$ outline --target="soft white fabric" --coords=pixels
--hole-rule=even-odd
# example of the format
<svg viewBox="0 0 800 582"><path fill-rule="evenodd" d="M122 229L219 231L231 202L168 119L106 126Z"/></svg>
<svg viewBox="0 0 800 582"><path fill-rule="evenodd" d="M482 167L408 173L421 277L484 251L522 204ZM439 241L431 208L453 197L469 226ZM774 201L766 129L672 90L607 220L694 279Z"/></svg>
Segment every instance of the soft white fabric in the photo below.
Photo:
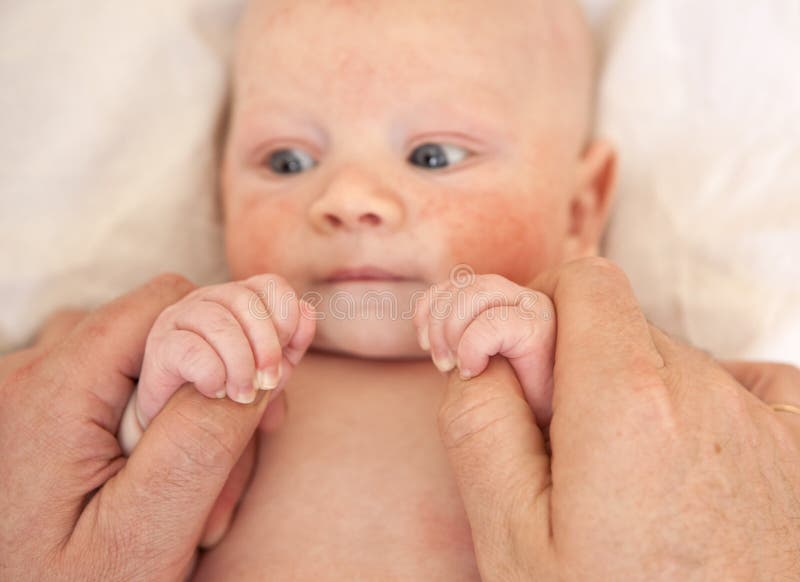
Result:
<svg viewBox="0 0 800 582"><path fill-rule="evenodd" d="M614 218L607 237L606 254L624 267L648 316L655 324L719 356L778 359L800 364L800 73L800 4L795 0L702 0L645 0L618 4L612 20L601 100L600 126L621 148L621 178Z"/></svg>
<svg viewBox="0 0 800 582"><path fill-rule="evenodd" d="M214 137L226 91L226 56L239 2L214 0L169 0L48 2L32 0L0 3L0 291L0 351L24 344L52 311L65 306L93 307L121 294L161 271L178 271L201 283L224 279L215 197Z"/></svg>
<svg viewBox="0 0 800 582"><path fill-rule="evenodd" d="M183 0L118 3L90 0L67 3L33 0L0 4L0 352L26 343L48 314L63 306L95 306L124 292L162 270L178 271L202 284L225 279L214 189L214 139L225 95L227 57L231 32L242 0ZM721 356L778 358L800 363L800 153L800 94L796 63L800 62L800 4L795 0L582 0L599 32L607 59L601 97L599 128L616 142L621 152L621 183L606 252L625 267L650 318L669 331Z"/></svg>

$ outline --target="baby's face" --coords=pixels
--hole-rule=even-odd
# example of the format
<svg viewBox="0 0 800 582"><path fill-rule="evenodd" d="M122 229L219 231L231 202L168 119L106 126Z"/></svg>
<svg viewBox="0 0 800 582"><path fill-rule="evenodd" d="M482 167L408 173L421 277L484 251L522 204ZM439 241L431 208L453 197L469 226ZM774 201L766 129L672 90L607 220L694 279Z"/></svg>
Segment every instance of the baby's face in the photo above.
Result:
<svg viewBox="0 0 800 582"><path fill-rule="evenodd" d="M419 1L256 0L245 13L236 60L234 98L222 176L227 255L232 278L239 279L259 273L276 273L285 277L297 292L311 298L320 314L314 347L373 357L412 357L425 355L417 344L410 311L415 298L431 284L447 280L454 267L499 274L524 286L539 272L562 261L594 251L605 220L612 163L608 148L586 146L591 110L590 48L578 11L566 1L534 0L425 2ZM351 280L332 280L344 270L368 267L387 272L350 272Z"/></svg>

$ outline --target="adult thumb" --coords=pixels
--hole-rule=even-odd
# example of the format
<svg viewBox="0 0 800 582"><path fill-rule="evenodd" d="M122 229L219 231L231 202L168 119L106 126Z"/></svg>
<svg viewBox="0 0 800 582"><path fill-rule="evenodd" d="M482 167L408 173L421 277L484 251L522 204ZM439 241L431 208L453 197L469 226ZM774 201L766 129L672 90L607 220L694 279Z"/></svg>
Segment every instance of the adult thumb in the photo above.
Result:
<svg viewBox="0 0 800 582"><path fill-rule="evenodd" d="M470 380L462 380L457 373L451 373L444 401L438 416L439 431L453 470L471 528L478 565L483 581L523 579L534 571L544 575L544 565L552 562L550 553L550 496L551 484L550 461L545 441L512 367L505 358L495 355L482 375Z"/></svg>
<svg viewBox="0 0 800 582"><path fill-rule="evenodd" d="M124 467L99 493L108 497L102 505L113 512L113 519L102 520L113 524L114 529L126 531L124 538L139 557L147 556L151 562L148 567L164 573L173 572L177 575L184 571L192 558L215 502L253 435L269 402L272 392L259 392L254 403L243 405L226 399L214 400L206 398L190 384L185 384L174 394L166 405L153 420Z"/></svg>

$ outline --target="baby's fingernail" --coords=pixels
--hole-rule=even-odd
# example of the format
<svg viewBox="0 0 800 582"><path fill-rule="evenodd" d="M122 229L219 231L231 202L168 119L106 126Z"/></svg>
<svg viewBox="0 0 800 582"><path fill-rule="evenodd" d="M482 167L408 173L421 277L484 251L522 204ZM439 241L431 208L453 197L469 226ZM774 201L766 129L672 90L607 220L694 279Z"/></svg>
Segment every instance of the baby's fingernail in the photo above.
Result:
<svg viewBox="0 0 800 582"><path fill-rule="evenodd" d="M139 407L138 402L138 398L134 405L134 409L136 416L137 420L139 424L142 429L146 429L148 424L144 419L143 415Z"/></svg>
<svg viewBox="0 0 800 582"><path fill-rule="evenodd" d="M452 354L448 351L444 356L437 357L437 354L432 354L434 364L441 372L445 373L449 372L455 368L456 364L455 359Z"/></svg>
<svg viewBox="0 0 800 582"><path fill-rule="evenodd" d="M426 351L429 351L431 346L430 346L428 326L427 323L420 331L418 334L418 342L421 348Z"/></svg>
<svg viewBox="0 0 800 582"><path fill-rule="evenodd" d="M257 390L253 387L254 388L246 388L239 391L233 398L234 401L241 404L248 404L252 403L255 399Z"/></svg>
<svg viewBox="0 0 800 582"><path fill-rule="evenodd" d="M460 358L456 357L456 365L459 370L461 379L468 380L473 376L472 372L464 368L461 363Z"/></svg>
<svg viewBox="0 0 800 582"><path fill-rule="evenodd" d="M222 389L215 394L215 398L220 399L225 398L226 394L226 393L225 389Z"/></svg>
<svg viewBox="0 0 800 582"><path fill-rule="evenodd" d="M254 388L261 390L271 390L276 389L281 379L282 367L282 362L280 362L275 366L257 371L254 380Z"/></svg>

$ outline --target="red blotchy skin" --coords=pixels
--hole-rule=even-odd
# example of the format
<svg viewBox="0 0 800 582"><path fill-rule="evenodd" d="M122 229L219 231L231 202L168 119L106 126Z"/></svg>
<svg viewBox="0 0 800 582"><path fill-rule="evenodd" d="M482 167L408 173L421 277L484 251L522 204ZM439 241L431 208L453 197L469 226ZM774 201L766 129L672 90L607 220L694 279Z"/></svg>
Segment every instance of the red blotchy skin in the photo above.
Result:
<svg viewBox="0 0 800 582"><path fill-rule="evenodd" d="M535 275L558 260L546 230L538 226L545 220L541 211L535 208L522 207L501 195L483 193L459 205L459 213L437 211L450 220L444 221L443 230L448 233L447 246L454 262L467 264L477 273L496 273L522 285L527 284ZM485 224L484 228L476 229L474 224Z"/></svg>

